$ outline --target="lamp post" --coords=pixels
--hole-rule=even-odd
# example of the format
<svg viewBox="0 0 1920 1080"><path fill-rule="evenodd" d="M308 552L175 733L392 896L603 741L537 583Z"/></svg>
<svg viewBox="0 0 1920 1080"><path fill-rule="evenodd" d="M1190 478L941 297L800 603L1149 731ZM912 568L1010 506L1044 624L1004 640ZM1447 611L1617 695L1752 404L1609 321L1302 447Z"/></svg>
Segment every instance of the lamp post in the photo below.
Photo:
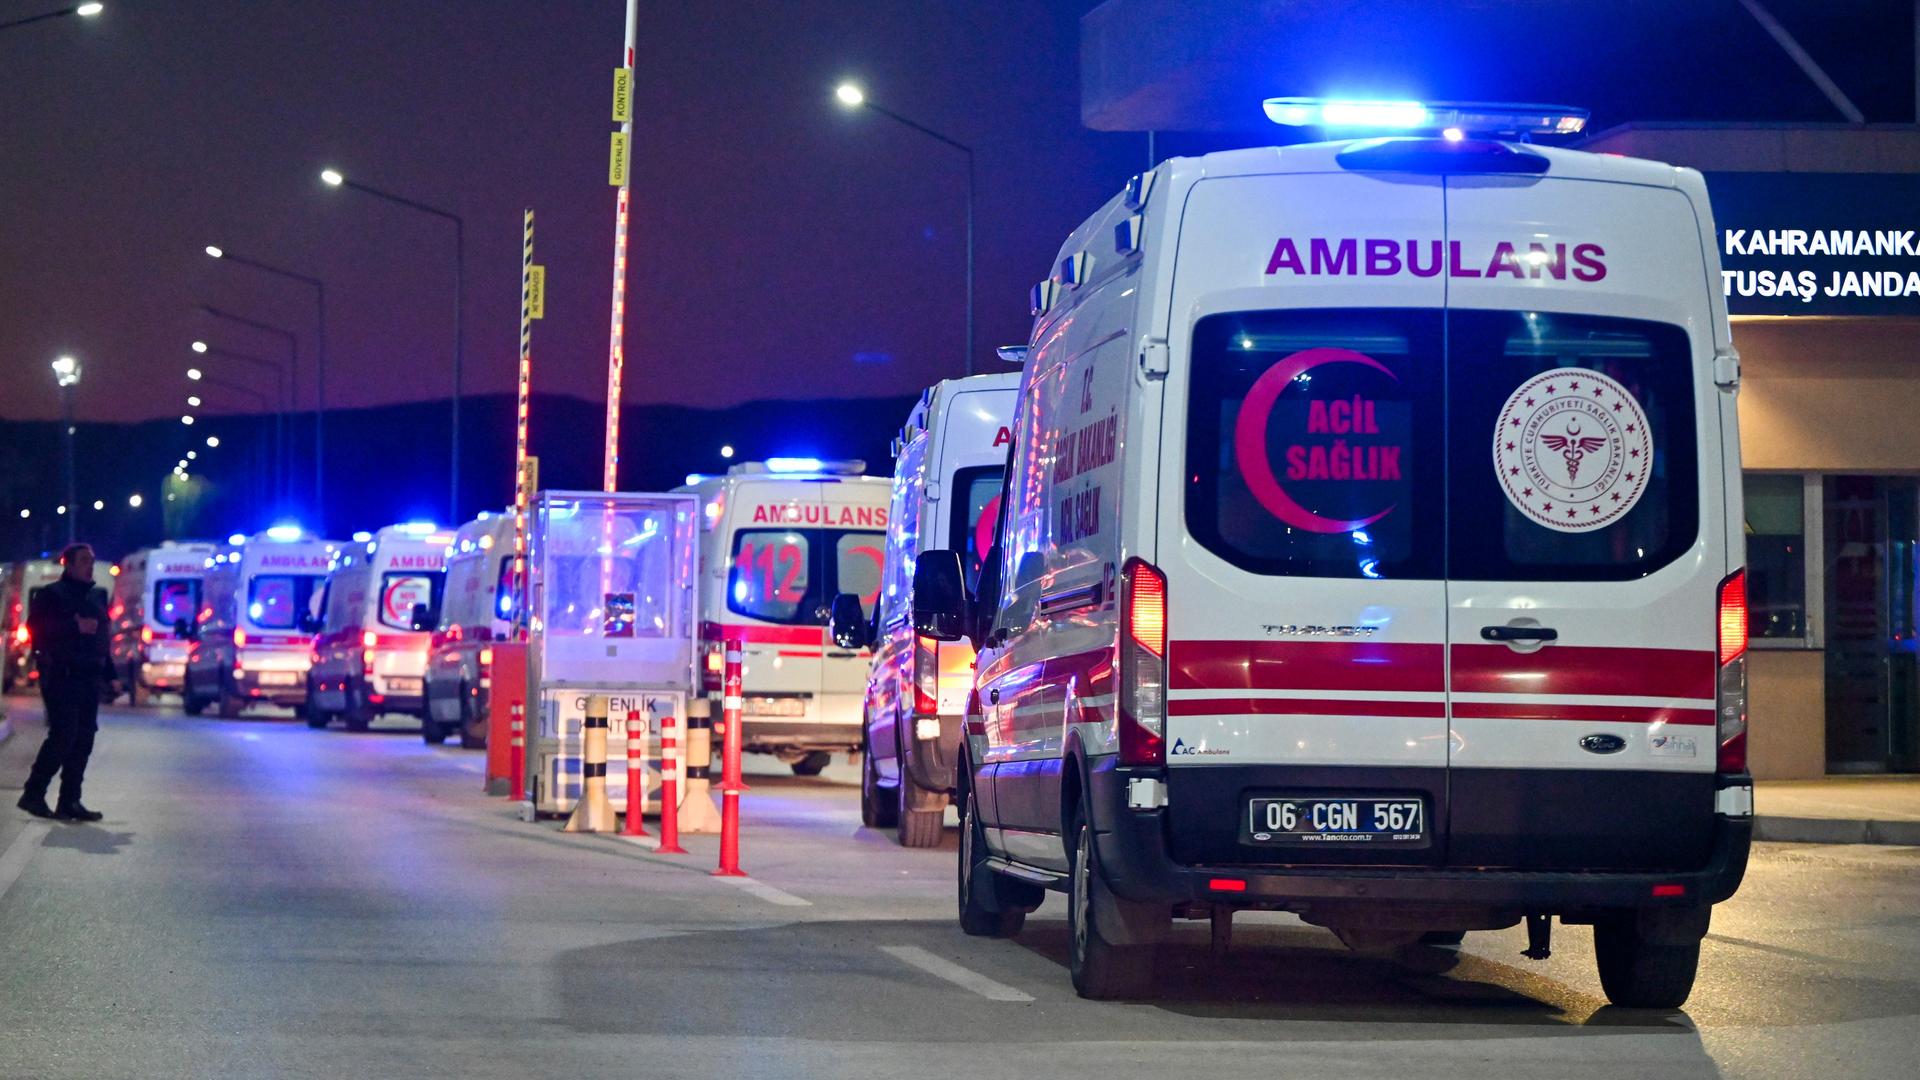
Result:
<svg viewBox="0 0 1920 1080"><path fill-rule="evenodd" d="M893 120L963 154L966 165L966 276L965 291L966 317L964 373L970 376L974 373L974 277L975 249L974 228L975 206L975 166L972 148L928 127L872 101L856 83L842 83L834 93L840 105L850 110L864 108Z"/></svg>
<svg viewBox="0 0 1920 1080"><path fill-rule="evenodd" d="M331 187L344 187L448 221L453 225L455 242L454 347L451 410L450 521L457 522L463 520L459 510L462 376L464 357L463 299L464 295L464 219L458 214L349 179L335 169L327 168L320 173L321 180Z"/></svg>
<svg viewBox="0 0 1920 1080"><path fill-rule="evenodd" d="M294 331L225 311L204 303L197 306L198 310L214 318L250 328L256 331L277 335L286 341L289 351L290 376L288 381L290 386L298 386L298 337ZM312 513L316 529L324 530L325 505L316 492ZM189 377L196 379L200 377L190 370Z"/></svg>
<svg viewBox="0 0 1920 1080"><path fill-rule="evenodd" d="M208 345L205 341L192 342L192 349L196 354L232 360L269 371L276 380L275 434L273 460L273 490L276 501L284 501L286 492L285 416L292 404L286 379L287 372L283 365L266 358ZM207 380L213 385L225 385L216 380ZM190 397L189 404L195 403Z"/></svg>
<svg viewBox="0 0 1920 1080"><path fill-rule="evenodd" d="M310 286L315 290L317 307L316 338L318 356L316 362L316 396L313 414L313 495L315 528L319 528L326 504L324 482L325 468L324 435L327 350L325 284L320 279L233 253L215 245L207 245L204 250L211 257ZM285 408L290 411L298 408L297 365L290 381L290 393ZM283 436L276 469L285 464ZM293 486L290 474L286 479L287 487Z"/></svg>
<svg viewBox="0 0 1920 1080"><path fill-rule="evenodd" d="M24 17L0 23L0 30L5 30L54 19L70 16L89 18L99 15L104 9L104 4L96 2L89 2L31 16Z"/></svg>
<svg viewBox="0 0 1920 1080"><path fill-rule="evenodd" d="M189 368L187 378L198 386L214 387L232 394L241 395L251 399L263 408L269 404L269 396L257 389L240 383L211 376L197 368ZM250 484L256 497L263 495L274 486L259 483L260 471L260 457L257 450L252 456L252 461L247 467L252 478ZM204 439L204 446L209 449L221 447L221 439L216 435L207 435ZM189 450L183 462L197 456L197 451ZM196 397L189 397L190 405L200 399ZM185 472L184 465L180 471Z"/></svg>
<svg viewBox="0 0 1920 1080"><path fill-rule="evenodd" d="M63 454L66 498L65 505L69 512L63 514L66 520L67 543L72 544L76 538L76 513L71 511L77 506L76 483L74 404L75 388L81 380L82 369L79 361L68 354L55 359L50 365L61 393L64 450Z"/></svg>

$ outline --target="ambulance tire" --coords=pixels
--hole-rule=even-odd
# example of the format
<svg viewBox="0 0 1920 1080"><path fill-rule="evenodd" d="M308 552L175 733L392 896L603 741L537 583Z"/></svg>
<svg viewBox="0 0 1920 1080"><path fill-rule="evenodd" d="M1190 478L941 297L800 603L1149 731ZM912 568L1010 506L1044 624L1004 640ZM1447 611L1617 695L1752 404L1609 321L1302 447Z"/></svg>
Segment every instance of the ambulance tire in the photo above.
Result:
<svg viewBox="0 0 1920 1080"><path fill-rule="evenodd" d="M1074 987L1081 997L1096 1000L1133 999L1144 996L1151 982L1155 949L1150 945L1115 946L1103 933L1098 912L1104 907L1125 902L1109 897L1092 843L1092 831L1083 812L1073 821L1073 855L1069 894L1069 970Z"/></svg>
<svg viewBox="0 0 1920 1080"><path fill-rule="evenodd" d="M1022 930L1027 910L1038 904L1038 896L1031 905L1021 903L1026 897L1016 895L1021 884L1007 880L988 867L984 827L978 817L976 801L969 786L964 796L961 823L961 841L958 856L958 919L964 934L976 937L1011 938Z"/></svg>
<svg viewBox="0 0 1920 1080"><path fill-rule="evenodd" d="M486 749L488 741L488 734L485 716L476 714L472 704L472 695L462 693L458 710L459 720L456 726L460 734L462 748L468 749Z"/></svg>
<svg viewBox="0 0 1920 1080"><path fill-rule="evenodd" d="M808 777L818 776L830 765L832 758L831 751L818 750L809 753L804 757L792 763L791 768L795 776Z"/></svg>
<svg viewBox="0 0 1920 1080"><path fill-rule="evenodd" d="M207 699L200 697L193 693L189 685L183 685L182 696L182 712L189 716L201 716L208 703Z"/></svg>
<svg viewBox="0 0 1920 1080"><path fill-rule="evenodd" d="M341 715L347 732L362 733L368 731L374 717L374 713L370 705L365 702L361 692L349 691L346 696L346 708Z"/></svg>
<svg viewBox="0 0 1920 1080"><path fill-rule="evenodd" d="M333 716L321 707L311 682L309 682L307 700L303 719L310 729L320 730L328 727Z"/></svg>
<svg viewBox="0 0 1920 1080"><path fill-rule="evenodd" d="M1696 909L1663 909L1618 912L1601 918L1594 923L1595 954L1603 989L1611 1004L1627 1008L1678 1009L1689 996L1697 975L1701 939L1706 935L1708 908Z"/></svg>
<svg viewBox="0 0 1920 1080"><path fill-rule="evenodd" d="M425 744L437 746L445 744L450 734L449 728L435 721L429 716L424 716L421 721L421 733Z"/></svg>
<svg viewBox="0 0 1920 1080"><path fill-rule="evenodd" d="M909 772L905 755L899 757L900 777L895 788L895 808L896 837L900 846L908 848L931 848L939 845L944 829L944 802L933 798L913 780ZM934 809L916 808L915 803L934 802Z"/></svg>
<svg viewBox="0 0 1920 1080"><path fill-rule="evenodd" d="M240 717L248 702L223 681L218 701L218 712L220 717L226 719L234 719Z"/></svg>
<svg viewBox="0 0 1920 1080"><path fill-rule="evenodd" d="M894 827L896 823L897 801L879 785L874 756L869 745L863 745L862 762L861 807L862 822L865 827L876 829ZM863 744L867 741L863 733Z"/></svg>

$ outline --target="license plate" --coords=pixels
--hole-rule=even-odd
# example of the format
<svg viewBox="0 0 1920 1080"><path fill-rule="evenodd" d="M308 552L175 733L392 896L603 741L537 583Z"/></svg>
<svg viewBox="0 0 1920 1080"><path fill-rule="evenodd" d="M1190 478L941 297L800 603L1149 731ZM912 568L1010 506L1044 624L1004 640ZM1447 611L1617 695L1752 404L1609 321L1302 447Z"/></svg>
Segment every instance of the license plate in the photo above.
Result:
<svg viewBox="0 0 1920 1080"><path fill-rule="evenodd" d="M806 699L796 698L755 698L749 697L743 701L743 715L756 716L804 717L807 709Z"/></svg>
<svg viewBox="0 0 1920 1080"><path fill-rule="evenodd" d="M1250 798L1243 841L1258 844L1302 844L1424 846L1427 842L1423 799L1415 797L1355 796L1292 797L1276 796Z"/></svg>
<svg viewBox="0 0 1920 1080"><path fill-rule="evenodd" d="M300 680L299 674L292 672L281 672L265 671L257 673L259 684L263 686L288 686L297 685Z"/></svg>
<svg viewBox="0 0 1920 1080"><path fill-rule="evenodd" d="M389 677L385 680L388 694L415 695L420 694L422 687L422 680L417 677Z"/></svg>

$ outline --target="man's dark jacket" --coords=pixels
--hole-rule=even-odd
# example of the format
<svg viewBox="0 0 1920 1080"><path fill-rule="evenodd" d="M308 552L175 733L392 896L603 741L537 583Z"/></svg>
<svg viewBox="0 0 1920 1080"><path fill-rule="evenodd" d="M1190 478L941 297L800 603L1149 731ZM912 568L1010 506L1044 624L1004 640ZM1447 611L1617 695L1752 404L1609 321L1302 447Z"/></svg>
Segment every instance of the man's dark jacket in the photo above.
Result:
<svg viewBox="0 0 1920 1080"><path fill-rule="evenodd" d="M64 577L36 591L31 601L28 622L31 639L41 679L112 679L107 593L90 582ZM78 617L97 619L95 633L80 633Z"/></svg>

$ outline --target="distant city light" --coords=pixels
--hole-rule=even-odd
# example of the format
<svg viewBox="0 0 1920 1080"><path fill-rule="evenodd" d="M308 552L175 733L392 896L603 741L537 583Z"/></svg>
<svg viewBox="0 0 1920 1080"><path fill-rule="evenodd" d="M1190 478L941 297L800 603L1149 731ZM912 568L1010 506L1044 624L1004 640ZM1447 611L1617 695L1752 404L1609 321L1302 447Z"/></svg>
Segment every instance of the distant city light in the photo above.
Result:
<svg viewBox="0 0 1920 1080"><path fill-rule="evenodd" d="M129 496L129 506L136 509L141 507L143 503L143 496L138 493L135 493Z"/></svg>
<svg viewBox="0 0 1920 1080"><path fill-rule="evenodd" d="M206 445L210 448L216 448L220 445L220 441L217 436L207 436Z"/></svg>
<svg viewBox="0 0 1920 1080"><path fill-rule="evenodd" d="M863 90L857 85L852 83L843 83L836 89L835 94L840 103L848 107L857 107L863 104L865 99Z"/></svg>
<svg viewBox="0 0 1920 1080"><path fill-rule="evenodd" d="M186 454L185 460L193 460L197 458L197 450L189 450ZM182 466L184 467L186 461L182 461Z"/></svg>
<svg viewBox="0 0 1920 1080"><path fill-rule="evenodd" d="M320 175L322 180L329 185L334 186L338 186L342 184L344 180L342 174L332 168L322 170Z"/></svg>
<svg viewBox="0 0 1920 1080"><path fill-rule="evenodd" d="M197 340L191 343L192 352L203 354L207 352L209 347L204 341Z"/></svg>

